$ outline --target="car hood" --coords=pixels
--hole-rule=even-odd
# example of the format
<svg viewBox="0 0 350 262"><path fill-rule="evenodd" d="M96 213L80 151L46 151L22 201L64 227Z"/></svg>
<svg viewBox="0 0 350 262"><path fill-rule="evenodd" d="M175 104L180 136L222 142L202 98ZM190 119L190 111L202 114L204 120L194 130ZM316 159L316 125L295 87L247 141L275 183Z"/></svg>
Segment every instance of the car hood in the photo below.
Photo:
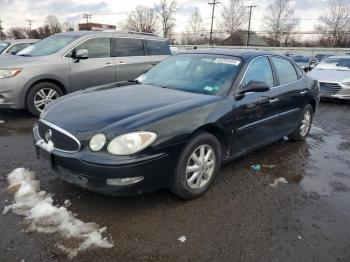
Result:
<svg viewBox="0 0 350 262"><path fill-rule="evenodd" d="M58 126L75 135L78 139L83 140L88 139L89 135L99 132L103 132L107 134L112 131L114 135L120 133L141 129L146 126L163 118L203 105L223 99L219 96L205 95L140 84L121 87L114 87L91 89L74 93L58 101L47 109L42 116L43 119Z"/></svg>
<svg viewBox="0 0 350 262"><path fill-rule="evenodd" d="M315 68L307 74L316 79L320 82L342 82L348 79L350 79L350 71L345 71L326 69L319 69Z"/></svg>
<svg viewBox="0 0 350 262"><path fill-rule="evenodd" d="M13 55L5 55L0 57L0 69L16 68L21 68L24 66L31 64L36 63L42 60L44 58L42 57L28 57Z"/></svg>

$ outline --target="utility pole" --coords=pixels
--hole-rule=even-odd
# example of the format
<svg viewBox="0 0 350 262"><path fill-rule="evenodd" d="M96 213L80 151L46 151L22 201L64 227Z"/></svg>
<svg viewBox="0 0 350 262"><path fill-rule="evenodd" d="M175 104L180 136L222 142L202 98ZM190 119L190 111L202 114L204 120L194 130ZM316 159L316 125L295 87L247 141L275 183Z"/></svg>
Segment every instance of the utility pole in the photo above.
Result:
<svg viewBox="0 0 350 262"><path fill-rule="evenodd" d="M31 32L31 29L33 20L29 19L27 19L26 22L28 22L29 28L29 32Z"/></svg>
<svg viewBox="0 0 350 262"><path fill-rule="evenodd" d="M86 20L86 30L89 30L89 26L88 28L89 22L89 18L91 22L91 14L85 13L83 15L84 20L85 18Z"/></svg>
<svg viewBox="0 0 350 262"><path fill-rule="evenodd" d="M248 35L247 39L246 46L249 46L250 38L250 33L251 23L252 9L258 6L255 5L250 5L245 7L249 8L249 15L248 30Z"/></svg>
<svg viewBox="0 0 350 262"><path fill-rule="evenodd" d="M212 40L213 26L214 14L215 10L215 6L221 2L217 2L217 0L213 0L213 2L208 2L209 5L212 5L212 12L211 27L210 34L209 45L212 45Z"/></svg>
<svg viewBox="0 0 350 262"><path fill-rule="evenodd" d="M3 30L2 24L2 20L0 18L0 37L1 41L3 38L3 34L2 30Z"/></svg>

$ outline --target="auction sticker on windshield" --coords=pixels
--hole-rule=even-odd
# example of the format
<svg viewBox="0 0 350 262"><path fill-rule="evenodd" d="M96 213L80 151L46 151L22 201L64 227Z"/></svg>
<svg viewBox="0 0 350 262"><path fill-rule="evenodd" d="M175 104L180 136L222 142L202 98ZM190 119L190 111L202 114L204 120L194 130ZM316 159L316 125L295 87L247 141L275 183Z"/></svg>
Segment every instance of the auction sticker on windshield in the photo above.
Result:
<svg viewBox="0 0 350 262"><path fill-rule="evenodd" d="M240 64L240 60L234 59L228 59L220 58L216 58L214 62L217 63L225 64L229 64L238 66Z"/></svg>

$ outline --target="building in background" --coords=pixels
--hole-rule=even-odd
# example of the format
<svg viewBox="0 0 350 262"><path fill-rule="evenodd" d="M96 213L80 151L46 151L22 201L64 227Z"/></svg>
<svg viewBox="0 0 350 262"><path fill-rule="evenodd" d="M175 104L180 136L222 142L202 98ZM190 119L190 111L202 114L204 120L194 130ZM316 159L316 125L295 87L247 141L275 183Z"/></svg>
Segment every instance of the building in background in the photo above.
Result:
<svg viewBox="0 0 350 262"><path fill-rule="evenodd" d="M82 23L80 24L79 25L79 31L84 30L98 31L109 30L116 30L116 26L114 25L103 24L97 23Z"/></svg>
<svg viewBox="0 0 350 262"><path fill-rule="evenodd" d="M238 30L238 31L232 34L227 38L222 41L222 45L229 46L242 46L247 44L248 32L249 31L243 30ZM268 46L268 44L263 38L258 35L253 31L250 32L250 36L249 45L252 46Z"/></svg>

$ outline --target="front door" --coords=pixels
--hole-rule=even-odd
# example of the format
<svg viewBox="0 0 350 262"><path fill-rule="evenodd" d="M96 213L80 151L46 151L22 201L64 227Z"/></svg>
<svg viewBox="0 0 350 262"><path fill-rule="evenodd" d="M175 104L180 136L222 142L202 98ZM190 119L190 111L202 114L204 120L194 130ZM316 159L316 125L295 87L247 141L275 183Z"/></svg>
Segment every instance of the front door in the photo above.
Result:
<svg viewBox="0 0 350 262"><path fill-rule="evenodd" d="M111 55L111 42L110 38L106 37L101 37L97 38L94 38L87 40L79 45L75 48L74 52L80 49L88 49L88 59L82 59L78 60L71 57L70 66L70 72L71 92L74 91L91 87L101 85L108 84L116 82L115 63L114 59Z"/></svg>
<svg viewBox="0 0 350 262"><path fill-rule="evenodd" d="M244 88L250 81L257 81L266 83L271 89L265 92L254 92L246 93L243 98L237 100L233 113L233 117L235 125L232 144L232 155L236 156L260 146L274 139L278 136L279 116L279 101L276 96L278 97L277 90L273 88L276 82L273 75L271 66L268 57L262 56L254 59L250 64L240 85L239 90Z"/></svg>

